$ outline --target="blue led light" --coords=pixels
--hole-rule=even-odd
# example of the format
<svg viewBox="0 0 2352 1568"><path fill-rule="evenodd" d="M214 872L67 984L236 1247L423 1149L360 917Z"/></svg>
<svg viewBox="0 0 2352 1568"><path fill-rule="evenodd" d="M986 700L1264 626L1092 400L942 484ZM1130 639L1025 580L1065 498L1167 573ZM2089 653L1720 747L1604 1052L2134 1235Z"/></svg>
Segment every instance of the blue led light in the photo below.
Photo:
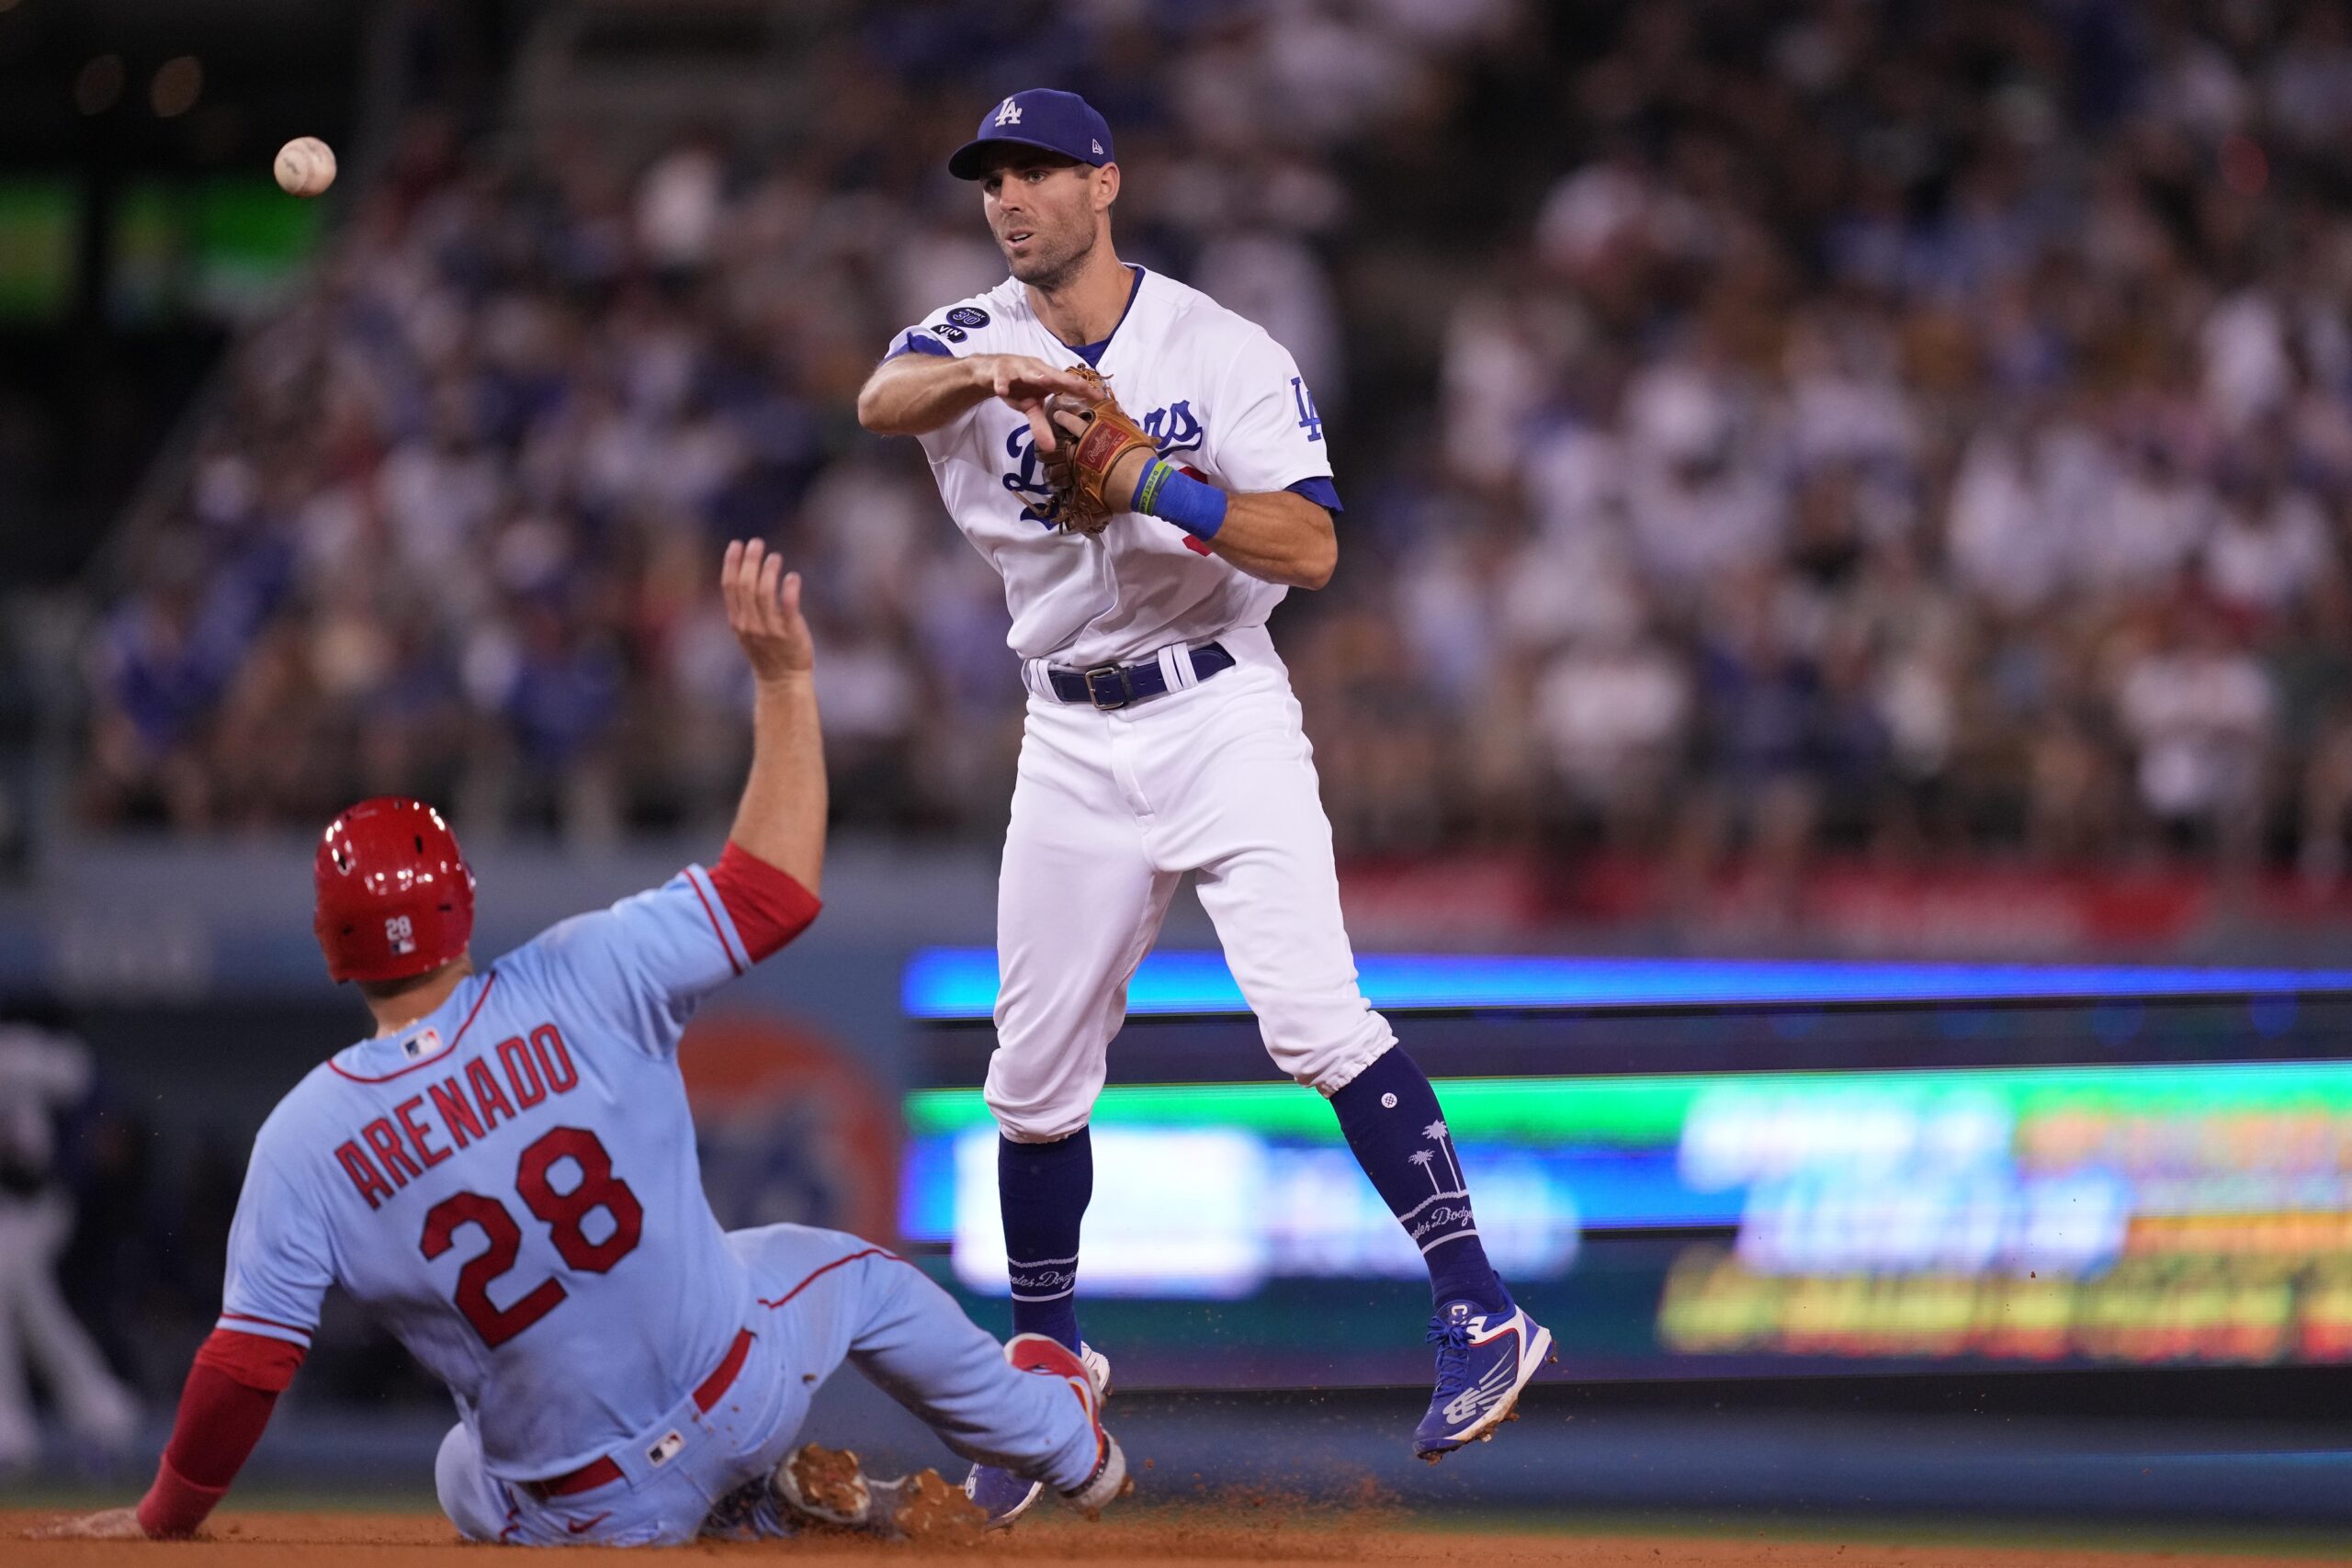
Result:
<svg viewBox="0 0 2352 1568"><path fill-rule="evenodd" d="M1374 1006L1389 1010L1920 1002L2282 994L2352 989L2352 970L1870 963L1364 953L1357 956L1363 992ZM996 953L986 948L933 948L918 951L903 972L901 1002L909 1017L925 1020L985 1020L992 1015L998 982ZM1169 950L1148 955L1128 987L1130 1014L1232 1014L1248 1007L1220 953Z"/></svg>

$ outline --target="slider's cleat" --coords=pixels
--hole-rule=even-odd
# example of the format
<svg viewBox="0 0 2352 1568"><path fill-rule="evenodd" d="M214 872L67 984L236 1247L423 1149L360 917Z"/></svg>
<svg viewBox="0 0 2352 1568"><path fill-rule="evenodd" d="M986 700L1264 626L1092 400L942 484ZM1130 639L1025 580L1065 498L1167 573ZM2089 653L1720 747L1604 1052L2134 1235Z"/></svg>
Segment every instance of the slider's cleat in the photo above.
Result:
<svg viewBox="0 0 2352 1568"><path fill-rule="evenodd" d="M1119 1445L1102 1426L1100 1410L1109 1389L1110 1369L1107 1359L1085 1347L1076 1353L1047 1336L1019 1334L1004 1348L1008 1362L1023 1371L1063 1379L1081 1403L1096 1432L1098 1459L1094 1472L1085 1483L1064 1495L1091 1518L1110 1503L1133 1492L1133 1482ZM988 1529L1008 1529L1042 1496L1044 1483L1023 1478L999 1466L976 1465L963 1485L964 1495L981 1511Z"/></svg>

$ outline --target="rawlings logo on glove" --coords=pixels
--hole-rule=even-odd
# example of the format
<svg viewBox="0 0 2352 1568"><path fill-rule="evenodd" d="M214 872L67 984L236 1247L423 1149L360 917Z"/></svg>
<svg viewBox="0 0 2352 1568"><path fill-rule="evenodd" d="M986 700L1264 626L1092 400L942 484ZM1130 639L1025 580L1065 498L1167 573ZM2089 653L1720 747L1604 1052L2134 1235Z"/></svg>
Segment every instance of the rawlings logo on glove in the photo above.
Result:
<svg viewBox="0 0 2352 1568"><path fill-rule="evenodd" d="M1113 499L1108 492L1113 470L1128 452L1140 448L1148 457L1157 455L1158 442L1121 408L1102 374L1082 364L1069 367L1070 373L1086 380L1093 391L1087 399L1058 393L1047 400L1044 413L1054 424L1056 442L1052 452L1040 454L1046 481L1053 492L1051 502L1039 508L1047 521L1069 532L1098 536L1114 514L1127 509L1127 496ZM1081 424L1075 433L1069 428L1065 415Z"/></svg>

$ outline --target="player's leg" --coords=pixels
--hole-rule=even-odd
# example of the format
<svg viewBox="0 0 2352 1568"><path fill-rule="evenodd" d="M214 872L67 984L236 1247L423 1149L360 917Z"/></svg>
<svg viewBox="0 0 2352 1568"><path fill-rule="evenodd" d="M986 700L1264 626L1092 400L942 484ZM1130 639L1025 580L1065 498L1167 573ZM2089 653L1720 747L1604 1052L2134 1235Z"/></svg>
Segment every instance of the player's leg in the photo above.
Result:
<svg viewBox="0 0 2352 1568"><path fill-rule="evenodd" d="M1074 1303L1081 1222L1092 1190L1092 1156L1087 1122L1104 1079L1108 1044L1124 1021L1127 981L1153 941L1179 877L1153 868L1133 800L1121 787L1109 726L1091 710L1032 713L1025 731L1000 879L998 937L1001 980L995 1016L998 1041L987 1075L986 1097L999 1124L1000 1198L1012 1284L1013 1332L1046 1334L1077 1351L1080 1338Z"/></svg>
<svg viewBox="0 0 2352 1568"><path fill-rule="evenodd" d="M515 1518L503 1487L484 1470L479 1443L471 1430L461 1421L447 1432L435 1457L435 1480L436 1494L443 1511L467 1540L478 1542L498 1542Z"/></svg>
<svg viewBox="0 0 2352 1568"><path fill-rule="evenodd" d="M30 1248L21 1246L21 1227L9 1211L15 1206L0 1199L0 1472L31 1463L40 1456L41 1444L26 1373L17 1296L20 1281L30 1277Z"/></svg>
<svg viewBox="0 0 2352 1568"><path fill-rule="evenodd" d="M135 1438L139 1416L137 1403L107 1366L100 1351L72 1314L55 1282L55 1262L71 1228L71 1213L62 1201L51 1196L13 1209L30 1219L36 1230L28 1266L16 1274L15 1307L24 1346L70 1428L82 1438L112 1449L126 1446Z"/></svg>
<svg viewBox="0 0 2352 1568"><path fill-rule="evenodd" d="M792 1225L729 1233L729 1245L750 1269L793 1388L814 1387L845 1359L928 1425L959 1455L1071 1493L1084 1489L1102 1463L1092 1411L1062 1381L1015 1370L1001 1347L917 1268L852 1235ZM773 1438L780 1453L791 1444L808 1405L804 1393Z"/></svg>
<svg viewBox="0 0 2352 1568"><path fill-rule="evenodd" d="M1432 1457L1493 1427L1549 1351L1550 1336L1521 1314L1485 1255L1455 1145L1431 1084L1362 995L1341 914L1331 838L1297 705L1285 687L1257 671L1241 671L1248 683L1185 730L1156 737L1151 787L1179 806L1156 829L1152 844L1162 863L1198 866L1197 891L1274 1060L1288 1074L1329 1097L1351 1151L1424 1258L1437 1311L1431 1336L1441 1345L1439 1393L1416 1443Z"/></svg>
<svg viewBox="0 0 2352 1568"><path fill-rule="evenodd" d="M1254 696L1237 706L1274 710L1249 713L1222 745L1193 749L1206 755L1189 793L1206 797L1190 837L1201 862L1196 886L1273 1059L1285 1072L1330 1099L1352 1153L1423 1255L1438 1302L1471 1301L1478 1313L1507 1311L1508 1297L1486 1258L1455 1152L1433 1089L1358 987L1353 955L1342 923L1329 829L1322 813L1305 738L1274 703Z"/></svg>

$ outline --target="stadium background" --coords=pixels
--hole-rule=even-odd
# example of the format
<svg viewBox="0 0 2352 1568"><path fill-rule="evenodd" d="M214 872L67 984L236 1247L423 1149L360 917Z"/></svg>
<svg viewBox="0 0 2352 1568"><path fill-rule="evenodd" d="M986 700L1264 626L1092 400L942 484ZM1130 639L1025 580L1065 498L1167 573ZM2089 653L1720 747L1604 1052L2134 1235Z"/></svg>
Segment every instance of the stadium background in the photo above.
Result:
<svg viewBox="0 0 2352 1568"><path fill-rule="evenodd" d="M1187 898L1114 1061L1088 1263L1144 1445L1208 1482L1372 1476L1410 1505L1710 1511L1733 1522L1835 1508L2340 1522L2352 1321L2352 1068L2341 973L2352 769L2351 19L2335 4L1371 0L1092 4L180 0L0 0L0 1226L16 1280L53 1273L110 1371L36 1378L38 1426L0 1425L0 1466L26 1496L144 1473L189 1352L209 1321L245 1141L277 1092L357 1026L309 943L308 834L349 796L395 788L447 803L482 874L484 953L716 851L741 773L745 693L708 580L718 540L760 532L810 575L837 820L825 920L714 1010L688 1052L722 1219L804 1218L898 1237L997 1325L987 1172L973 1158L995 867L1020 715L996 582L945 523L915 449L857 432L851 398L891 333L1001 269L939 155L1004 91L1049 81L1088 93L1120 133L1122 254L1193 280L1281 336L1316 387L1348 506L1340 578L1278 612L1340 840L1351 930L1410 1046L1452 1089L1487 1228L1569 1351L1566 1377L1499 1446L1431 1473L1401 1464L1419 1288L1311 1099L1272 1084ZM364 1325L333 1319L254 1470L263 1487L417 1492L447 1403ZM345 178L314 205L276 191L268 154L301 132L337 145ZM926 1458L921 1436L846 1385L827 1417L872 1444Z"/></svg>

